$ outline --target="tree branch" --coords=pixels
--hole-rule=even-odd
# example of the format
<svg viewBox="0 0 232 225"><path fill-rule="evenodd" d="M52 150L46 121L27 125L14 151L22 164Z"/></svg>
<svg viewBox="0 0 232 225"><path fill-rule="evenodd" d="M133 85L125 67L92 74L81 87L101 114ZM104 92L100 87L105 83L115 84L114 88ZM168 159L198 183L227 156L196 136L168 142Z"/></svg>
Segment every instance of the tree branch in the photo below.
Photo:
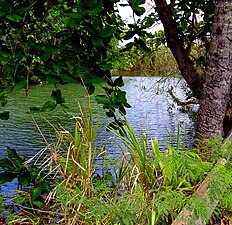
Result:
<svg viewBox="0 0 232 225"><path fill-rule="evenodd" d="M179 38L176 23L172 16L172 12L170 8L170 7L165 0L154 0L156 5L157 11L159 15L161 21L163 25L166 37L167 44L170 49L172 52L176 60L180 70L181 74L188 84L191 89L198 99L202 98L201 97L201 92L203 83L203 79L202 79L194 66L194 64L191 60L185 48L184 49L184 45ZM172 3L173 5L174 1L175 0L172 0L170 4Z"/></svg>
<svg viewBox="0 0 232 225"><path fill-rule="evenodd" d="M173 92L173 87L171 86L168 91L175 103L176 101L177 105L182 106L193 104L199 104L199 100L194 98L194 99L189 100L185 101L180 101L179 98L176 97Z"/></svg>
<svg viewBox="0 0 232 225"><path fill-rule="evenodd" d="M175 0L171 0L169 5L171 13L172 11L173 13L173 11L175 4Z"/></svg>

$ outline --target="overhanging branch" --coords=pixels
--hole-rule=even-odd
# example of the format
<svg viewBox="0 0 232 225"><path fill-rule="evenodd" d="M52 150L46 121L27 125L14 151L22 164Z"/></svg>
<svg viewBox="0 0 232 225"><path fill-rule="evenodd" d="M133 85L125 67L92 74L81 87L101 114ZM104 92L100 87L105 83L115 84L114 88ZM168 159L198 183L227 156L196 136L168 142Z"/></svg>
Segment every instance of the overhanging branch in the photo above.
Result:
<svg viewBox="0 0 232 225"><path fill-rule="evenodd" d="M173 87L171 85L171 88L169 88L168 92L176 104L177 102L177 105L182 106L194 104L199 104L199 100L195 98L190 100L185 101L181 101L179 98L174 95L173 91Z"/></svg>

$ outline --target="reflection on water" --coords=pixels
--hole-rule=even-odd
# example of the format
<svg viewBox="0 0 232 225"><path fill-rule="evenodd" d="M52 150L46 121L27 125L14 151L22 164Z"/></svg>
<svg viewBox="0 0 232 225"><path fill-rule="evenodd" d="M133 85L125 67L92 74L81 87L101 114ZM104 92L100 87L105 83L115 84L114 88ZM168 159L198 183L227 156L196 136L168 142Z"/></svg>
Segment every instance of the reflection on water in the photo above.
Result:
<svg viewBox="0 0 232 225"><path fill-rule="evenodd" d="M25 155L27 158L32 156L46 145L44 139L34 123L36 122L45 138L50 142L55 142L54 130L48 124L43 117L50 121L56 127L61 126L68 130L72 131L75 122L71 118L78 115L78 102L83 102L84 91L82 86L78 84L70 84L59 86L66 101L66 104L69 108L68 112L64 112L59 106L55 111L44 113L43 116L34 113L33 118L28 112L30 106L42 106L44 102L50 99L50 95L53 88L53 85L35 85L30 88L28 98L23 91L15 91L10 95L8 103L5 109L10 111L10 121L0 121L0 158L6 156L6 146L17 149L20 155ZM191 143L193 135L193 123L186 114L181 113L176 107L170 107L173 103L167 93L163 91L170 85L175 87L178 82L183 83L183 81L173 78L165 82L159 82L161 78L155 77L124 77L125 86L123 88L127 93L128 102L133 107L127 110L127 117L131 125L138 135L142 133L146 133L149 139L159 137L161 148L165 148L165 145L170 142L170 138L167 129L175 139L177 131L178 124L182 123L182 133L185 127L187 134L187 142ZM106 131L105 127L109 123L109 119L105 117L104 111L101 106L92 100L94 117L96 120L100 118L101 124L95 144L99 146L105 145L110 157L116 157L120 156L120 151L114 141L115 139L113 134ZM174 90L177 96L183 96L181 89L176 87Z"/></svg>

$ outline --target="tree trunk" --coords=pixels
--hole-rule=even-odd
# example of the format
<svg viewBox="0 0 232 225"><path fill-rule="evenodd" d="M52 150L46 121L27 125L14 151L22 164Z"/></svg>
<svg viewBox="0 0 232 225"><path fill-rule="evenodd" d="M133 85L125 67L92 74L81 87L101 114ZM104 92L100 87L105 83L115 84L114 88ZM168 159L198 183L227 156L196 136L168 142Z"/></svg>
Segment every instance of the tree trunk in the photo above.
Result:
<svg viewBox="0 0 232 225"><path fill-rule="evenodd" d="M176 24L172 16L172 12L173 8L172 2L169 6L166 1L167 0L154 0L155 4L156 4L158 13L161 21L163 25L166 37L167 44L168 46L171 50L176 60L179 67L181 74L188 84L190 88L199 100L201 98L201 94L203 82L203 80L200 76L195 67L193 62L190 58L189 55L185 49L183 44L179 38L178 33L176 28ZM174 1L170 1L173 2L174 4Z"/></svg>
<svg viewBox="0 0 232 225"><path fill-rule="evenodd" d="M196 137L199 138L210 139L215 137L224 135L223 130L223 121L225 117L226 113L227 105L231 88L232 76L232 0L217 0L216 5L214 22L212 27L212 31L210 47L209 51L208 64L205 81L203 85L202 94L201 98L196 127Z"/></svg>

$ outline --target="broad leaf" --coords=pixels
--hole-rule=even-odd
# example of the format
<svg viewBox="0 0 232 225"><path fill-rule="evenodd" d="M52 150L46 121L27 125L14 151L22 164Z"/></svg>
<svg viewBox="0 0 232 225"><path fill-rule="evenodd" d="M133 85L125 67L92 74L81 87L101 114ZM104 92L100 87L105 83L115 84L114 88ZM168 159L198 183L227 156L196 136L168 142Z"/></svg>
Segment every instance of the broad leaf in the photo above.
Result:
<svg viewBox="0 0 232 225"><path fill-rule="evenodd" d="M110 104L110 99L105 95L97 95L95 98L95 100L98 102L96 103L105 104Z"/></svg>
<svg viewBox="0 0 232 225"><path fill-rule="evenodd" d="M29 201L28 200L26 197L22 196L17 196L14 198L14 202L18 204L22 204Z"/></svg>
<svg viewBox="0 0 232 225"><path fill-rule="evenodd" d="M6 171L1 173L0 174L0 184L6 184L4 183L9 182L14 181L12 180L16 178L16 174Z"/></svg>
<svg viewBox="0 0 232 225"><path fill-rule="evenodd" d="M92 39L92 43L95 45L93 46L104 47L104 44L101 38L99 37L95 37Z"/></svg>
<svg viewBox="0 0 232 225"><path fill-rule="evenodd" d="M38 113L42 111L42 109L38 107L31 107L29 109L31 114L32 113Z"/></svg>
<svg viewBox="0 0 232 225"><path fill-rule="evenodd" d="M95 90L95 86L92 84L90 84L87 88L89 96L90 95L92 95L93 94Z"/></svg>
<svg viewBox="0 0 232 225"><path fill-rule="evenodd" d="M31 177L29 171L27 171L25 172L19 176L18 177L18 182L20 185L27 186L27 187L31 185Z"/></svg>
<svg viewBox="0 0 232 225"><path fill-rule="evenodd" d="M43 182L43 186L46 191L50 192L52 188L51 187L49 183L47 182Z"/></svg>
<svg viewBox="0 0 232 225"><path fill-rule="evenodd" d="M114 112L110 110L111 111L106 112L106 116L109 117L115 117L115 116Z"/></svg>
<svg viewBox="0 0 232 225"><path fill-rule="evenodd" d="M124 102L128 101L126 99L126 92L124 91L120 91L122 90L118 89L114 91L112 95L114 103Z"/></svg>
<svg viewBox="0 0 232 225"><path fill-rule="evenodd" d="M17 154L16 150L9 147L7 147L7 151L8 157L13 164L17 167L19 168L22 167L23 163L23 159Z"/></svg>
<svg viewBox="0 0 232 225"><path fill-rule="evenodd" d="M9 14L5 16L7 17L5 18L9 18L8 19L13 21L16 22L20 22L22 18L21 16L14 14Z"/></svg>
<svg viewBox="0 0 232 225"><path fill-rule="evenodd" d="M122 105L121 107L120 105L119 110L122 115L126 115L126 111L124 107Z"/></svg>
<svg viewBox="0 0 232 225"><path fill-rule="evenodd" d="M51 97L55 102L56 100L57 105L58 104L66 103L65 102L64 98L62 98L61 90L57 89L59 90L54 91L53 89Z"/></svg>
<svg viewBox="0 0 232 225"><path fill-rule="evenodd" d="M136 33L136 31L128 31L123 38L124 40L128 40L132 38Z"/></svg>
<svg viewBox="0 0 232 225"><path fill-rule="evenodd" d="M3 120L8 120L9 118L9 113L11 112L7 111L3 111L5 112L0 113L0 119Z"/></svg>
<svg viewBox="0 0 232 225"><path fill-rule="evenodd" d="M116 86L120 87L124 86L124 82L123 81L122 76L118 77L118 78L114 80L114 86Z"/></svg>
<svg viewBox="0 0 232 225"><path fill-rule="evenodd" d="M42 108L42 111L52 111L56 108L57 104L56 102L50 100L46 102L45 102Z"/></svg>
<svg viewBox="0 0 232 225"><path fill-rule="evenodd" d="M75 13L70 13L67 15L71 18L75 18L82 19L83 16L81 14Z"/></svg>
<svg viewBox="0 0 232 225"><path fill-rule="evenodd" d="M12 162L8 159L6 158L2 158L4 159L0 159L0 167L5 170L14 171L15 167Z"/></svg>
<svg viewBox="0 0 232 225"><path fill-rule="evenodd" d="M131 50L134 45L134 43L129 43L124 46L126 47L119 51L121 52L125 52Z"/></svg>
<svg viewBox="0 0 232 225"><path fill-rule="evenodd" d="M73 83L77 81L72 77L64 74L63 74L61 76L61 81L65 83Z"/></svg>
<svg viewBox="0 0 232 225"><path fill-rule="evenodd" d="M116 29L113 27L107 27L103 29L99 32L99 36L102 37L108 37L112 36Z"/></svg>
<svg viewBox="0 0 232 225"><path fill-rule="evenodd" d="M41 208L44 207L44 203L43 203L39 201L32 201L32 203L33 205L39 207L37 208Z"/></svg>
<svg viewBox="0 0 232 225"><path fill-rule="evenodd" d="M41 192L42 192L40 187L35 187L31 192L31 199L34 200L38 198L41 194Z"/></svg>

